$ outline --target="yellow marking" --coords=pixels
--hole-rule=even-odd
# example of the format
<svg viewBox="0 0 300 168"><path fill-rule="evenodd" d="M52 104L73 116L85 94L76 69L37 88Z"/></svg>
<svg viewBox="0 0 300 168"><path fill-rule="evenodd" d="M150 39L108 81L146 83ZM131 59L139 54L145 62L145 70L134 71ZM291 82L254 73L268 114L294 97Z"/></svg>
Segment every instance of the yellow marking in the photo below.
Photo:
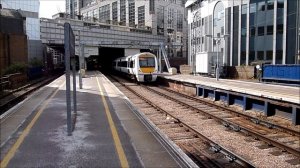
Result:
<svg viewBox="0 0 300 168"><path fill-rule="evenodd" d="M0 165L1 168L6 168L11 159L13 158L16 152L20 146L23 142L25 138L29 133L31 129L38 119L52 98L56 95L59 90L59 88L63 86L65 83L64 81L63 84L58 87L57 89L48 100L47 99L32 120L19 137L15 143L5 156L1 162Z"/></svg>
<svg viewBox="0 0 300 168"><path fill-rule="evenodd" d="M154 67L143 67L145 68L142 67L140 68L143 73L153 73L155 69Z"/></svg>
<svg viewBox="0 0 300 168"><path fill-rule="evenodd" d="M109 109L108 105L104 96L104 94L101 87L99 83L98 77L96 77L97 82L101 96L103 104L104 104L106 115L107 116L111 131L114 141L115 147L117 151L118 155L121 165L122 168L125 168L129 167L127 159L125 154L121 143L119 137L118 133L112 118L111 113Z"/></svg>

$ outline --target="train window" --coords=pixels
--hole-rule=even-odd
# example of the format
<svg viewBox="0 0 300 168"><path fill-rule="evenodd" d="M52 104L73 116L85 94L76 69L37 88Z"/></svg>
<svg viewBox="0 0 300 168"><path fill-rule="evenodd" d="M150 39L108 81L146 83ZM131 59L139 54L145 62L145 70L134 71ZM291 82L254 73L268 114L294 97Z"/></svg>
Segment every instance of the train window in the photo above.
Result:
<svg viewBox="0 0 300 168"><path fill-rule="evenodd" d="M155 67L155 59L152 57L140 57L139 60L140 67Z"/></svg>
<svg viewBox="0 0 300 168"><path fill-rule="evenodd" d="M130 68L133 68L133 61L130 61Z"/></svg>
<svg viewBox="0 0 300 168"><path fill-rule="evenodd" d="M127 62L126 61L122 61L121 64L122 67L127 67Z"/></svg>

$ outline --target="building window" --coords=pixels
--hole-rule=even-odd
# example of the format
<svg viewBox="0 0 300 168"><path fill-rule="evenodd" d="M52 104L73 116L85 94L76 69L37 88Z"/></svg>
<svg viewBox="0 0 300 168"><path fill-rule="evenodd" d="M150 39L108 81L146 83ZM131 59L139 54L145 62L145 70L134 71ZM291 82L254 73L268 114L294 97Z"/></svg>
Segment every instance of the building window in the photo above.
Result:
<svg viewBox="0 0 300 168"><path fill-rule="evenodd" d="M256 28L255 27L251 27L250 30L250 36L253 37L256 35Z"/></svg>
<svg viewBox="0 0 300 168"><path fill-rule="evenodd" d="M264 27L258 27L258 36L264 36Z"/></svg>
<svg viewBox="0 0 300 168"><path fill-rule="evenodd" d="M113 2L112 5L112 16L113 24L117 24L118 20L118 2L116 1L117 2Z"/></svg>
<svg viewBox="0 0 300 168"><path fill-rule="evenodd" d="M127 3L129 3L129 26L134 27L135 25L135 1L133 0L131 0Z"/></svg>
<svg viewBox="0 0 300 168"><path fill-rule="evenodd" d="M240 64L243 65L247 64L246 63L246 51L241 51L241 60Z"/></svg>
<svg viewBox="0 0 300 168"><path fill-rule="evenodd" d="M263 60L264 58L264 51L257 51L257 60Z"/></svg>
<svg viewBox="0 0 300 168"><path fill-rule="evenodd" d="M99 8L99 21L105 23L109 20L110 20L110 4L106 5L105 5Z"/></svg>
<svg viewBox="0 0 300 168"><path fill-rule="evenodd" d="M126 0L120 0L120 25L126 25Z"/></svg>
<svg viewBox="0 0 300 168"><path fill-rule="evenodd" d="M96 9L94 9L93 14L94 19L97 19L98 21L99 17L99 11Z"/></svg>
<svg viewBox="0 0 300 168"><path fill-rule="evenodd" d="M170 8L168 8L168 21L167 19L168 26L166 26L170 29L173 29L174 27L173 22L174 24L174 9Z"/></svg>
<svg viewBox="0 0 300 168"><path fill-rule="evenodd" d="M258 7L258 11L265 11L265 1L261 2L258 2L257 6L258 5L257 9Z"/></svg>
<svg viewBox="0 0 300 168"><path fill-rule="evenodd" d="M279 24L278 26L277 24L277 34L283 34L283 24Z"/></svg>
<svg viewBox="0 0 300 168"><path fill-rule="evenodd" d="M178 32L182 32L183 30L183 15L178 9L177 14L177 30ZM200 23L199 24L200 26Z"/></svg>
<svg viewBox="0 0 300 168"><path fill-rule="evenodd" d="M255 51L250 51L249 56L249 63L253 62L255 59Z"/></svg>
<svg viewBox="0 0 300 168"><path fill-rule="evenodd" d="M274 0L267 0L267 10L273 10L274 8Z"/></svg>
<svg viewBox="0 0 300 168"><path fill-rule="evenodd" d="M252 3L254 4L250 4L250 13L256 13L256 3Z"/></svg>
<svg viewBox="0 0 300 168"><path fill-rule="evenodd" d="M284 0L278 0L277 3L277 8L281 8L279 9L284 8Z"/></svg>
<svg viewBox="0 0 300 168"><path fill-rule="evenodd" d="M267 35L273 35L273 25L271 26L267 26Z"/></svg>
<svg viewBox="0 0 300 168"><path fill-rule="evenodd" d="M157 13L157 33L161 35L165 34L164 33L164 8L165 7L161 6L159 8L158 6Z"/></svg>
<svg viewBox="0 0 300 168"><path fill-rule="evenodd" d="M138 23L139 27L144 27L145 25L145 6L141 6L139 7L138 8Z"/></svg>
<svg viewBox="0 0 300 168"><path fill-rule="evenodd" d="M276 60L275 64L282 64L283 52L282 50L277 50L276 53Z"/></svg>
<svg viewBox="0 0 300 168"><path fill-rule="evenodd" d="M244 15L242 14L247 14L247 5L242 5L241 9L242 8L241 14Z"/></svg>
<svg viewBox="0 0 300 168"><path fill-rule="evenodd" d="M246 35L247 32L247 29L246 28L242 28L241 31L241 35L242 37L246 37L247 33Z"/></svg>
<svg viewBox="0 0 300 168"><path fill-rule="evenodd" d="M266 54L266 60L272 60L273 58L273 51L268 51L266 52L267 56Z"/></svg>

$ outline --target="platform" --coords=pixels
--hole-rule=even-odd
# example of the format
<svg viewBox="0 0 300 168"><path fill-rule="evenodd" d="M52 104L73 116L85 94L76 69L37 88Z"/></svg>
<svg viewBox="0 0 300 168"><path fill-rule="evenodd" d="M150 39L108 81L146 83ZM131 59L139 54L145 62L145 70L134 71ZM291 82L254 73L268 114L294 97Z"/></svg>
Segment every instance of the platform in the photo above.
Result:
<svg viewBox="0 0 300 168"><path fill-rule="evenodd" d="M86 78L83 78L83 89L78 89L77 94L77 115L74 130L71 136L67 136L66 117L65 78L66 77L62 76L53 82L39 90L9 111L5 115L1 116L1 167L191 167L195 166L191 160L187 159L185 154L175 146L172 146L172 152L166 144L167 140L162 141L157 138L157 132L145 125L135 113L137 112L130 104L129 100L126 99L111 82L99 72L88 72Z"/></svg>
<svg viewBox="0 0 300 168"><path fill-rule="evenodd" d="M197 85L202 85L210 87L218 88L230 91L233 91L241 93L249 94L254 96L258 96L268 98L284 101L294 103L300 103L300 91L298 87L270 84L255 82L242 81L240 80L220 79L217 82L215 78L205 77L199 75L193 76L195 75L185 75L179 74L177 75L161 75L160 77L171 80L189 83Z"/></svg>
<svg viewBox="0 0 300 168"><path fill-rule="evenodd" d="M243 111L252 110L260 112L263 112L265 116L279 116L291 120L294 125L300 125L300 90L298 87L255 82L251 82L238 80L223 79L219 79L218 81L214 78L205 77L198 75L185 75L181 74L175 75L169 75L163 74L159 76L159 80L165 81L175 89L183 89L189 93L200 97L213 99L215 101L220 101L224 102L228 106L232 105L236 105L241 107Z"/></svg>

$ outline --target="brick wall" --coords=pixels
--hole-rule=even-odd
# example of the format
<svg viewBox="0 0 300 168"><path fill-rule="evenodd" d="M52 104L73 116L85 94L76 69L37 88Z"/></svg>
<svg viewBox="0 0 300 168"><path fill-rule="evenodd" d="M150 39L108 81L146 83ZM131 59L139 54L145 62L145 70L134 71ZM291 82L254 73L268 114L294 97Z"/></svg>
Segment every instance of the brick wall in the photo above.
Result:
<svg viewBox="0 0 300 168"><path fill-rule="evenodd" d="M0 73L2 73L4 69L5 69L10 65L14 63L18 63L19 62L27 64L28 63L27 40L27 36L25 35L17 35L0 33Z"/></svg>
<svg viewBox="0 0 300 168"><path fill-rule="evenodd" d="M27 46L27 36L21 35L9 35L9 42L10 58L10 62L11 64L20 62L23 63L27 64L28 63Z"/></svg>

